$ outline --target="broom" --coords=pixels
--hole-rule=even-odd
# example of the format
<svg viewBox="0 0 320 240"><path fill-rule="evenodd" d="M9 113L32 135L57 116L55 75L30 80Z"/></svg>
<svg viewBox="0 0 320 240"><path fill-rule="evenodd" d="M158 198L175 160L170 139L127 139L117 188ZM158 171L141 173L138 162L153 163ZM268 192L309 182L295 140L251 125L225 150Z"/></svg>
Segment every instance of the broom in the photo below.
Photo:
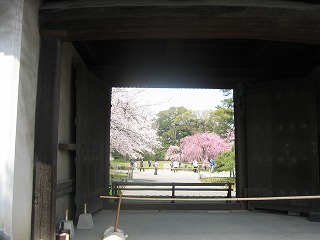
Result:
<svg viewBox="0 0 320 240"><path fill-rule="evenodd" d="M104 232L104 236L103 240L125 240L128 236L129 235L124 235L124 232L120 229L118 229L118 225L120 210L122 198L122 190L120 193L119 200L117 208L117 211L115 223L114 227L110 227Z"/></svg>
<svg viewBox="0 0 320 240"><path fill-rule="evenodd" d="M62 229L62 228L70 230L70 238L73 238L75 234L73 222L72 220L69 220L69 209L66 209L65 217L65 221L64 219L60 224L60 229Z"/></svg>
<svg viewBox="0 0 320 240"><path fill-rule="evenodd" d="M116 217L114 229L114 232L117 232L118 227L118 223L120 211L121 202L122 200L122 196L123 192L121 190L118 204Z"/></svg>

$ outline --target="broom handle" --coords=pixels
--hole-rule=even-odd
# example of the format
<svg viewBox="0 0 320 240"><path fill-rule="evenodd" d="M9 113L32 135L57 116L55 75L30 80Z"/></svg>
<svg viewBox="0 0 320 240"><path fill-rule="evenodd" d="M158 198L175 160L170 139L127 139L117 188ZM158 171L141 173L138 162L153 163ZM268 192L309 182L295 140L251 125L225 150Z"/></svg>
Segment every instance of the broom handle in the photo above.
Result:
<svg viewBox="0 0 320 240"><path fill-rule="evenodd" d="M68 209L66 209L66 215L65 218L67 222L68 220Z"/></svg>
<svg viewBox="0 0 320 240"><path fill-rule="evenodd" d="M122 197L122 192L121 190L120 195L117 209L116 222L115 220L114 232L117 232L118 224L119 216L120 212L120 208Z"/></svg>

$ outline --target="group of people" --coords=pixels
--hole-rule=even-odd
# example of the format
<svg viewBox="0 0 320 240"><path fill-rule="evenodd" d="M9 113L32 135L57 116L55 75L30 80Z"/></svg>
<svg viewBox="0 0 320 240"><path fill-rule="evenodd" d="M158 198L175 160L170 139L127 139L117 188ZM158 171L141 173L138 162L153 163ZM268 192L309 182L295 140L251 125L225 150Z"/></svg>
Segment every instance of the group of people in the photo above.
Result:
<svg viewBox="0 0 320 240"><path fill-rule="evenodd" d="M179 162L176 160L171 160L170 167L171 167L171 171L176 172L178 171L178 167L180 166L180 162ZM192 161L193 171L195 173L197 173L199 168L199 162L197 160L193 160L195 161ZM209 167L210 165L209 171L212 172L213 172L215 163L213 159L210 159L209 162ZM203 167L206 171L207 168L207 164L203 165Z"/></svg>
<svg viewBox="0 0 320 240"><path fill-rule="evenodd" d="M134 170L136 166L135 165L135 161L132 159L129 164L128 169L129 179L132 179L133 175L133 170ZM156 160L154 164L153 164L155 171L154 170L154 175L157 175L157 173L159 166L159 162L157 161ZM142 158L140 161L140 171L145 171L144 165L144 161ZM148 167L151 168L151 164L152 164L151 160L148 160Z"/></svg>
<svg viewBox="0 0 320 240"><path fill-rule="evenodd" d="M130 179L134 178L133 177L133 171L135 168L135 163L133 159L132 159L129 164L128 170L129 178ZM171 168L171 171L176 172L178 172L179 165L180 163L176 160L172 160L170 164ZM194 173L197 173L199 168L199 164L197 160L194 160L192 163ZM158 175L159 162L156 160L153 165L154 169L154 175ZM209 162L209 167L210 165L209 171L212 172L214 171L214 167L215 163L213 159L210 159ZM140 161L140 171L145 171L144 165L144 161L142 158ZM148 160L148 166L150 169L152 164L151 160ZM206 170L206 165L204 167Z"/></svg>

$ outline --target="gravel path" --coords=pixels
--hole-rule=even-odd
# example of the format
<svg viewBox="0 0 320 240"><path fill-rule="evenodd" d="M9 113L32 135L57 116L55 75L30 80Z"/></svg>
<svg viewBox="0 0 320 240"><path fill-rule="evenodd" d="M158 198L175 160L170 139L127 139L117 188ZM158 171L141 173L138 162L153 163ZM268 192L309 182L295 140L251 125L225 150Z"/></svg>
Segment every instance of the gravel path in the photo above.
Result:
<svg viewBox="0 0 320 240"><path fill-rule="evenodd" d="M174 172L169 170L158 170L158 175L154 175L154 170L146 170L144 171L134 170L133 177L132 181L137 182L175 182L196 183L200 183L199 177L200 177L198 173L189 172L183 171Z"/></svg>
<svg viewBox="0 0 320 240"><path fill-rule="evenodd" d="M199 173L195 173L192 171L182 171L174 172L167 169L162 169L158 170L158 175L154 175L154 170L152 169L147 169L144 171L140 171L139 169L135 169L133 173L133 177L132 181L139 182L146 182L144 181L151 182L155 181L158 182L175 182L196 183L201 183L200 178L207 177L229 177L229 173L228 172L216 173L218 172L212 173L211 173L207 171L202 171Z"/></svg>

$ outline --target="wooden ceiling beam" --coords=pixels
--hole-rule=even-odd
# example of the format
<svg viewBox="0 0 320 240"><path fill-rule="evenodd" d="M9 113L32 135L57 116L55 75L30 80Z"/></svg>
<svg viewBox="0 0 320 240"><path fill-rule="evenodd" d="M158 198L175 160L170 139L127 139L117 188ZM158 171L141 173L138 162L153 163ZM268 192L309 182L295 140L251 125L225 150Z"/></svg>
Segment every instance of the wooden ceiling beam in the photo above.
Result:
<svg viewBox="0 0 320 240"><path fill-rule="evenodd" d="M208 88L233 88L236 83L242 83L288 79L300 77L304 77L307 73L294 69L289 71L273 70L234 69L196 68L172 67L109 67L93 67L89 69L101 79L108 82L109 85L115 87L167 87Z"/></svg>
<svg viewBox="0 0 320 240"><path fill-rule="evenodd" d="M59 37L67 41L118 39L149 39L200 38L246 38L320 44L320 4L305 3L298 1L266 1L254 0L248 1L230 0L220 1L216 0L210 1L160 1L151 0L146 1L70 1L45 3L41 6L39 14L40 34Z"/></svg>

